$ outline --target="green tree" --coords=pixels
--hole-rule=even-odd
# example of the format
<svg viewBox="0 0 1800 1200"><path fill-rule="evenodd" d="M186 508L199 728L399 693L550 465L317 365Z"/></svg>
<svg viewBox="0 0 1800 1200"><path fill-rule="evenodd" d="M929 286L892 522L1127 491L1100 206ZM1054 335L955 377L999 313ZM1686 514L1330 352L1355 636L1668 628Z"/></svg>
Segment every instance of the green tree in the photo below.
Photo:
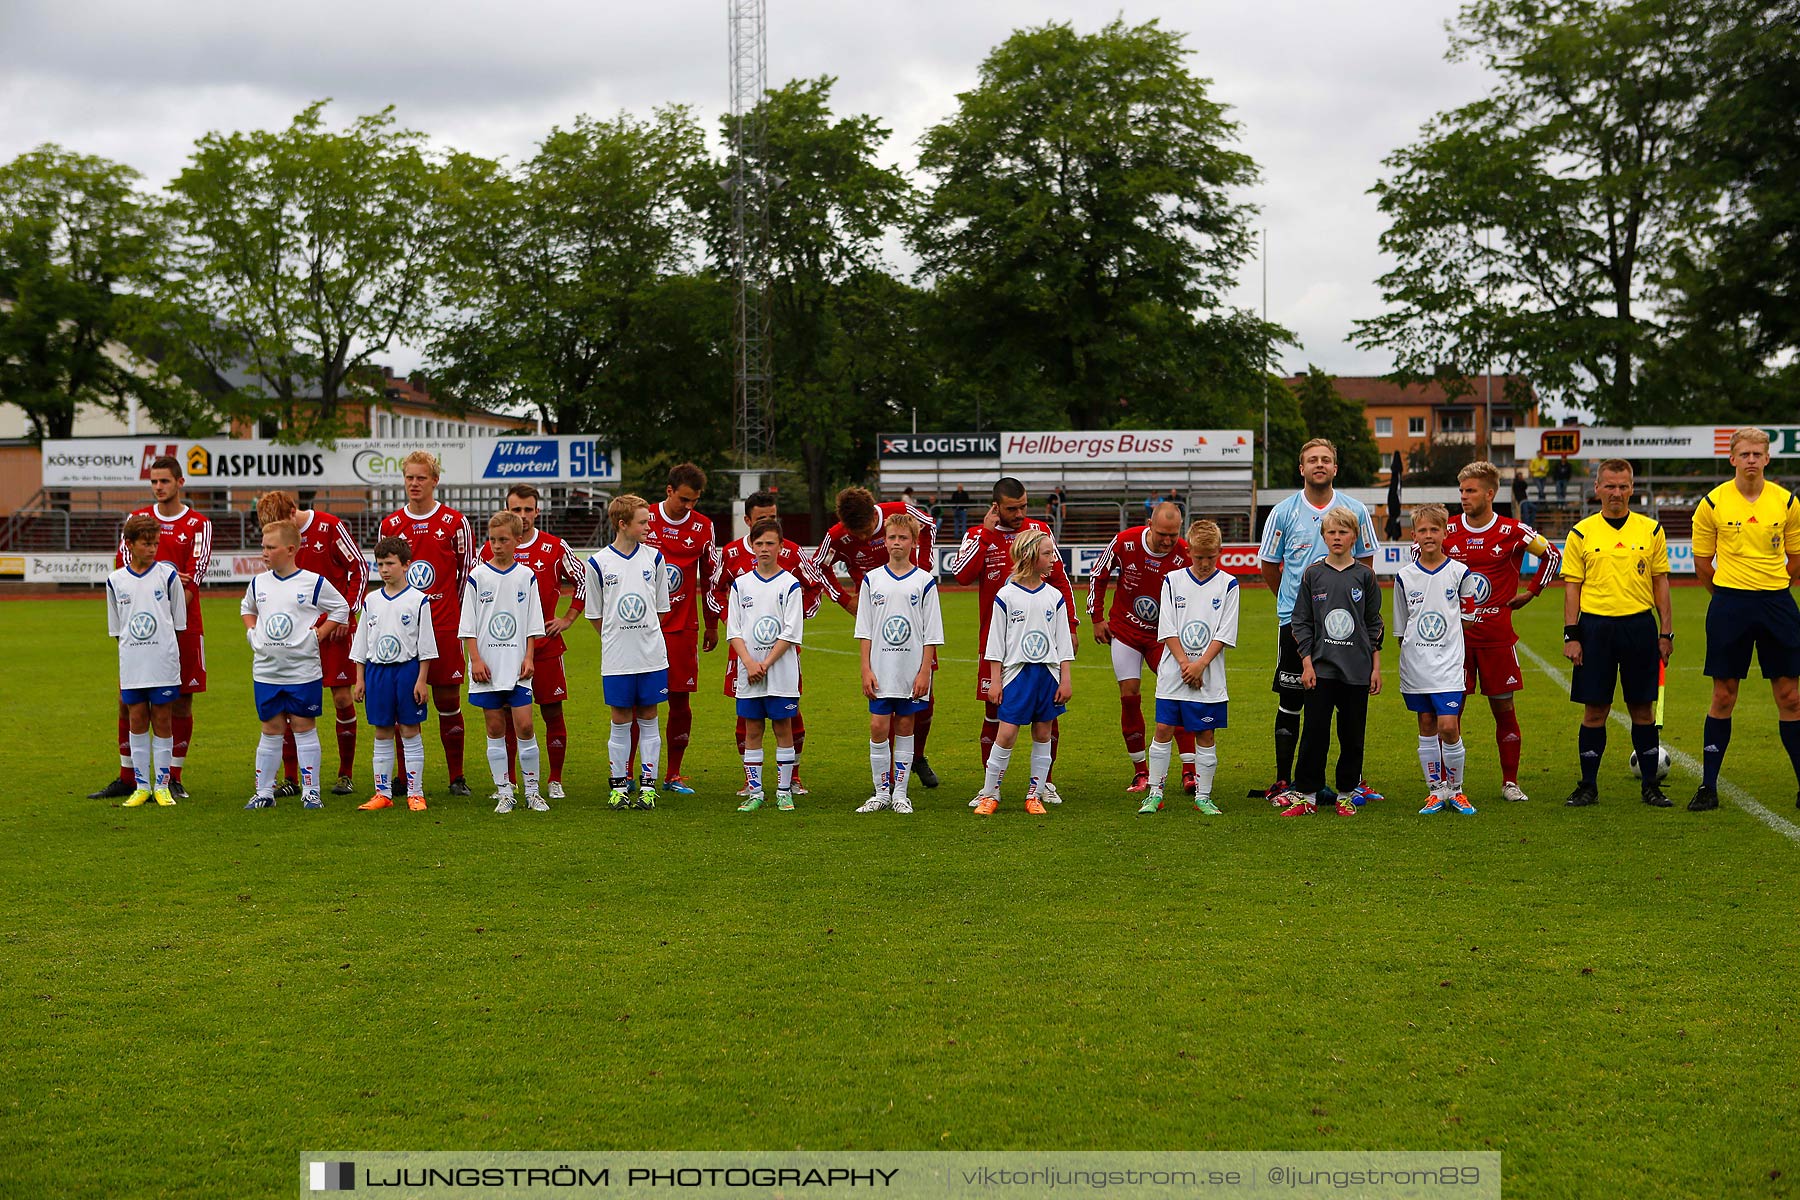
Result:
<svg viewBox="0 0 1800 1200"><path fill-rule="evenodd" d="M826 519L828 491L837 483L864 478L873 459L872 434L880 427L892 428L922 387L905 334L917 321L912 291L883 271L879 244L907 215L912 190L898 171L875 160L890 131L870 115L833 116L830 103L834 79L823 77L772 88L749 117L764 126L764 156L746 167L769 181L769 233L766 247L772 336L773 411L778 446L792 448L807 486L809 508L816 532ZM732 261L730 193L725 186L713 188L706 229L715 260L728 273ZM732 179L737 163L730 155L716 170L721 185ZM725 144L735 146L734 118L722 122Z"/></svg>
<svg viewBox="0 0 1800 1200"><path fill-rule="evenodd" d="M1365 487L1374 484L1383 463L1362 407L1346 399L1337 391L1334 378L1316 366L1309 365L1306 375L1301 378L1295 393L1307 438L1320 437L1330 440L1336 447L1339 466L1338 485L1348 487ZM1297 464L1299 450L1296 446L1293 458Z"/></svg>
<svg viewBox="0 0 1800 1200"><path fill-rule="evenodd" d="M1231 147L1239 129L1188 66L1184 39L1152 22L1133 27L1117 19L1092 35L1080 35L1067 23L1017 31L983 61L977 87L960 95L957 114L924 135L920 166L934 183L910 239L948 312L942 324L954 337L946 352L996 405L1053 406L1062 418L1080 428L1108 427L1135 410L1169 411L1192 397L1200 367L1233 332L1207 328L1237 270L1251 252L1247 207L1230 196L1258 176L1251 158ZM1258 325L1260 348L1238 378L1212 381L1225 393L1252 394L1276 331Z"/></svg>
<svg viewBox="0 0 1800 1200"><path fill-rule="evenodd" d="M438 323L429 351L448 390L463 402L509 410L536 408L550 429L606 435L634 462L664 451L706 463L724 454L730 447L729 293L717 278L694 274L690 250L701 232L693 196L706 170L703 134L686 109L662 108L646 121L622 114L606 121L580 115L569 128L552 128L533 157L513 172L470 175L456 191L448 315Z"/></svg>
<svg viewBox="0 0 1800 1200"><path fill-rule="evenodd" d="M1497 81L1488 96L1428 121L1419 140L1385 159L1388 175L1373 189L1389 225L1379 244L1399 264L1380 280L1387 312L1357 323L1357 345L1392 351L1402 378L1452 381L1491 365L1611 422L1643 422L1673 409L1673 398L1640 388L1640 374L1667 346L1665 275L1680 242L1681 224L1695 192L1678 137L1696 106L1696 6L1663 0L1479 0L1465 5L1452 32L1451 60L1477 59Z"/></svg>
<svg viewBox="0 0 1800 1200"><path fill-rule="evenodd" d="M22 408L37 439L70 437L78 406L88 403L122 415L134 400L158 428L182 432L207 425L205 407L191 391L159 378L153 363L129 351L152 320L147 294L165 268L166 232L132 168L46 144L0 167L0 401Z"/></svg>
<svg viewBox="0 0 1800 1200"><path fill-rule="evenodd" d="M483 169L471 160L433 161L422 135L395 127L391 108L358 118L344 131L329 130L321 100L306 107L286 130L204 135L197 143L189 164L171 184L167 216L179 232L176 273L165 295L187 316L179 334L183 356L223 377L249 375L255 380L231 399L232 410L246 416L278 415L284 439L328 441L344 428L339 406L346 399L381 395L370 379L377 356L422 336L437 296L446 212L442 194L454 173Z"/></svg>

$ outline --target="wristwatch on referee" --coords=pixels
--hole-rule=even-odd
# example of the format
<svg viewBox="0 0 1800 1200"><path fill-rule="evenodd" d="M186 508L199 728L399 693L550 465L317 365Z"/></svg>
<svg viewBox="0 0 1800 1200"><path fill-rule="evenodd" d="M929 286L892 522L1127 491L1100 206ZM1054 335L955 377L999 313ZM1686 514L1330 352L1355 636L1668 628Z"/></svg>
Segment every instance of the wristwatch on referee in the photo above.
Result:
<svg viewBox="0 0 1800 1200"><path fill-rule="evenodd" d="M1674 639L1674 634L1671 632L1663 632L1658 634L1658 640L1668 640L1672 643Z"/></svg>

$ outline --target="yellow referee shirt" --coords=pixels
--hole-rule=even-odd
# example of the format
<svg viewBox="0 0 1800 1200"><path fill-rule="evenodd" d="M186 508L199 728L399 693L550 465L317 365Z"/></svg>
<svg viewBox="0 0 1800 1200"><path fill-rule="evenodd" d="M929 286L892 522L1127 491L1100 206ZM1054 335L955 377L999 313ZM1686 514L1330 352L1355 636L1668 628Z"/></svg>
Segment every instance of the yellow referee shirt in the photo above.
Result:
<svg viewBox="0 0 1800 1200"><path fill-rule="evenodd" d="M1635 511L1624 518L1617 528L1599 512L1583 519L1571 530L1566 540L1561 574L1565 580L1582 583L1581 612L1603 616L1627 616L1653 609L1652 576L1669 574L1666 540L1661 524Z"/></svg>
<svg viewBox="0 0 1800 1200"><path fill-rule="evenodd" d="M1692 547L1696 560L1716 559L1715 585L1734 589L1784 591L1791 585L1786 563L1787 554L1800 554L1800 505L1792 494L1779 485L1766 481L1755 503L1746 500L1733 481L1728 481L1711 491L1696 508L1693 519Z"/></svg>

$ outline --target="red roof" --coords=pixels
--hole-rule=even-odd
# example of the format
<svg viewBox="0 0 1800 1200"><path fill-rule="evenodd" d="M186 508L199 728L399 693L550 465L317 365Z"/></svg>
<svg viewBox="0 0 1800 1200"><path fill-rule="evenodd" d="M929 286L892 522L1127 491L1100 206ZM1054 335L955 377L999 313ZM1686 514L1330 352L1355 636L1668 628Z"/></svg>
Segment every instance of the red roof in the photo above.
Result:
<svg viewBox="0 0 1800 1200"><path fill-rule="evenodd" d="M1487 376L1472 376L1467 380L1471 390L1452 399L1441 384L1433 382L1403 386L1382 376L1333 376L1333 383L1337 392L1346 399L1366 407L1399 406L1437 406L1447 404L1478 404L1485 402ZM1535 401L1535 393L1522 377L1493 376L1493 399L1496 406L1511 405L1506 399L1506 386L1511 380ZM1286 381L1290 387L1298 387L1306 376L1290 376Z"/></svg>

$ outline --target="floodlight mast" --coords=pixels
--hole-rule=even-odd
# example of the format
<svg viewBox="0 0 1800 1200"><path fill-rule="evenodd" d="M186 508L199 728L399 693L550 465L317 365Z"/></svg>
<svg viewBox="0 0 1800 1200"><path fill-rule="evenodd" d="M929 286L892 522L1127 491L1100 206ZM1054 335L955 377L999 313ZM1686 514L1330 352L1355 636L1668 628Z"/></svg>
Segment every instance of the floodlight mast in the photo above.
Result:
<svg viewBox="0 0 1800 1200"><path fill-rule="evenodd" d="M760 482L759 471L773 465L772 385L770 363L771 320L768 281L769 226L766 127L760 106L766 91L766 0L728 0L733 169L729 185L732 197L735 371L734 376L734 441L740 468L740 488L755 491Z"/></svg>

